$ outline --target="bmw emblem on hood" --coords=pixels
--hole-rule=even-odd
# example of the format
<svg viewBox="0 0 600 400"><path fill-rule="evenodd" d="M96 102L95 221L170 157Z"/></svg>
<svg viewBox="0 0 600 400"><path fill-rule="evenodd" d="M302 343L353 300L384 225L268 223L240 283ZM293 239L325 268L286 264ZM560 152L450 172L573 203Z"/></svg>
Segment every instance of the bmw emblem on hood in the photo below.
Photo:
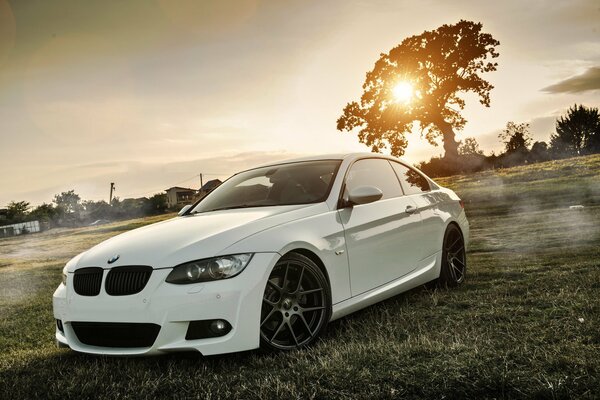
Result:
<svg viewBox="0 0 600 400"><path fill-rule="evenodd" d="M114 256L107 261L109 263L107 264L111 264L117 261L120 257L120 255L116 255Z"/></svg>

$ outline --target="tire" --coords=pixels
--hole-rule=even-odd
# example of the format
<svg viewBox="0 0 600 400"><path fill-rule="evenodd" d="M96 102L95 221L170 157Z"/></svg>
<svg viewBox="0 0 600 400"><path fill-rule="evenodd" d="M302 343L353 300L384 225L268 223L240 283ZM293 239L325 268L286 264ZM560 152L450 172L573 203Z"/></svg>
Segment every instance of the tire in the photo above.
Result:
<svg viewBox="0 0 600 400"><path fill-rule="evenodd" d="M307 346L315 342L319 335L323 333L331 315L331 297L329 285L326 278L320 268L309 258L297 253L289 253L280 259L273 268L266 285L261 308L260 333L261 347L266 350L288 351Z"/></svg>
<svg viewBox="0 0 600 400"><path fill-rule="evenodd" d="M450 224L446 230L444 237L442 253L442 258L440 276L438 280L438 286L445 287L456 287L463 283L465 279L467 266L466 254L463 235L459 228L454 224Z"/></svg>

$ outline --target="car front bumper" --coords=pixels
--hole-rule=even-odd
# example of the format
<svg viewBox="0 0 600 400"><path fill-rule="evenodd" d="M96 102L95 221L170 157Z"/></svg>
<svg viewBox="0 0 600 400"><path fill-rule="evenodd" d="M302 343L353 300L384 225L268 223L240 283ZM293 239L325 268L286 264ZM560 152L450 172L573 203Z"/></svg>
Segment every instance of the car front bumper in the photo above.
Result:
<svg viewBox="0 0 600 400"><path fill-rule="evenodd" d="M276 253L256 253L249 264L241 274L230 279L186 285L169 284L164 281L172 269L155 269L141 293L124 296L110 296L104 290L104 272L101 293L96 296L80 296L73 290L73 277L70 273L67 286L60 284L53 296L54 317L62 323L62 331L56 327L56 339L58 343L80 352L109 355L149 355L177 351L198 351L205 355L235 352L258 348L260 341L260 317L262 298L268 276L280 255ZM127 348L94 346L82 343L77 336L73 327L72 322L159 324L160 330L152 346ZM186 340L186 334L190 321L209 320L224 319L232 325L231 331L224 336L200 339Z"/></svg>

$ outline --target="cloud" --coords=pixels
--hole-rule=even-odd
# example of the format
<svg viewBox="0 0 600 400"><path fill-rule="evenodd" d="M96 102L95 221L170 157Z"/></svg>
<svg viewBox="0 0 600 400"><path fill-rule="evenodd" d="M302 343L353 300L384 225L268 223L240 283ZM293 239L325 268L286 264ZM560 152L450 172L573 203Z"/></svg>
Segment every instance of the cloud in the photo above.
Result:
<svg viewBox="0 0 600 400"><path fill-rule="evenodd" d="M582 74L574 76L547 87L541 90L550 93L580 93L600 89L600 67L591 67Z"/></svg>

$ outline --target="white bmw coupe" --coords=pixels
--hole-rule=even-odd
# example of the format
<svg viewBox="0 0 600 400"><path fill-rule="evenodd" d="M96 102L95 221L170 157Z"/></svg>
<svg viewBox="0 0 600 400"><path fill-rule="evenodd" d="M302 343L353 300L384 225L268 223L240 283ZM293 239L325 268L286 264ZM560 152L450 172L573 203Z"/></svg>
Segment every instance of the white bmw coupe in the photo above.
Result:
<svg viewBox="0 0 600 400"><path fill-rule="evenodd" d="M187 205L175 218L124 233L99 244L69 261L63 271L63 281L53 295L57 343L80 352L114 355L140 355L194 350L206 355L242 351L261 347L274 350L292 350L314 342L328 322L435 279L443 286L456 286L464 281L469 228L462 202L454 192L440 186L414 168L395 158L368 153L364 154L327 155L274 163L238 173L191 207Z"/></svg>

